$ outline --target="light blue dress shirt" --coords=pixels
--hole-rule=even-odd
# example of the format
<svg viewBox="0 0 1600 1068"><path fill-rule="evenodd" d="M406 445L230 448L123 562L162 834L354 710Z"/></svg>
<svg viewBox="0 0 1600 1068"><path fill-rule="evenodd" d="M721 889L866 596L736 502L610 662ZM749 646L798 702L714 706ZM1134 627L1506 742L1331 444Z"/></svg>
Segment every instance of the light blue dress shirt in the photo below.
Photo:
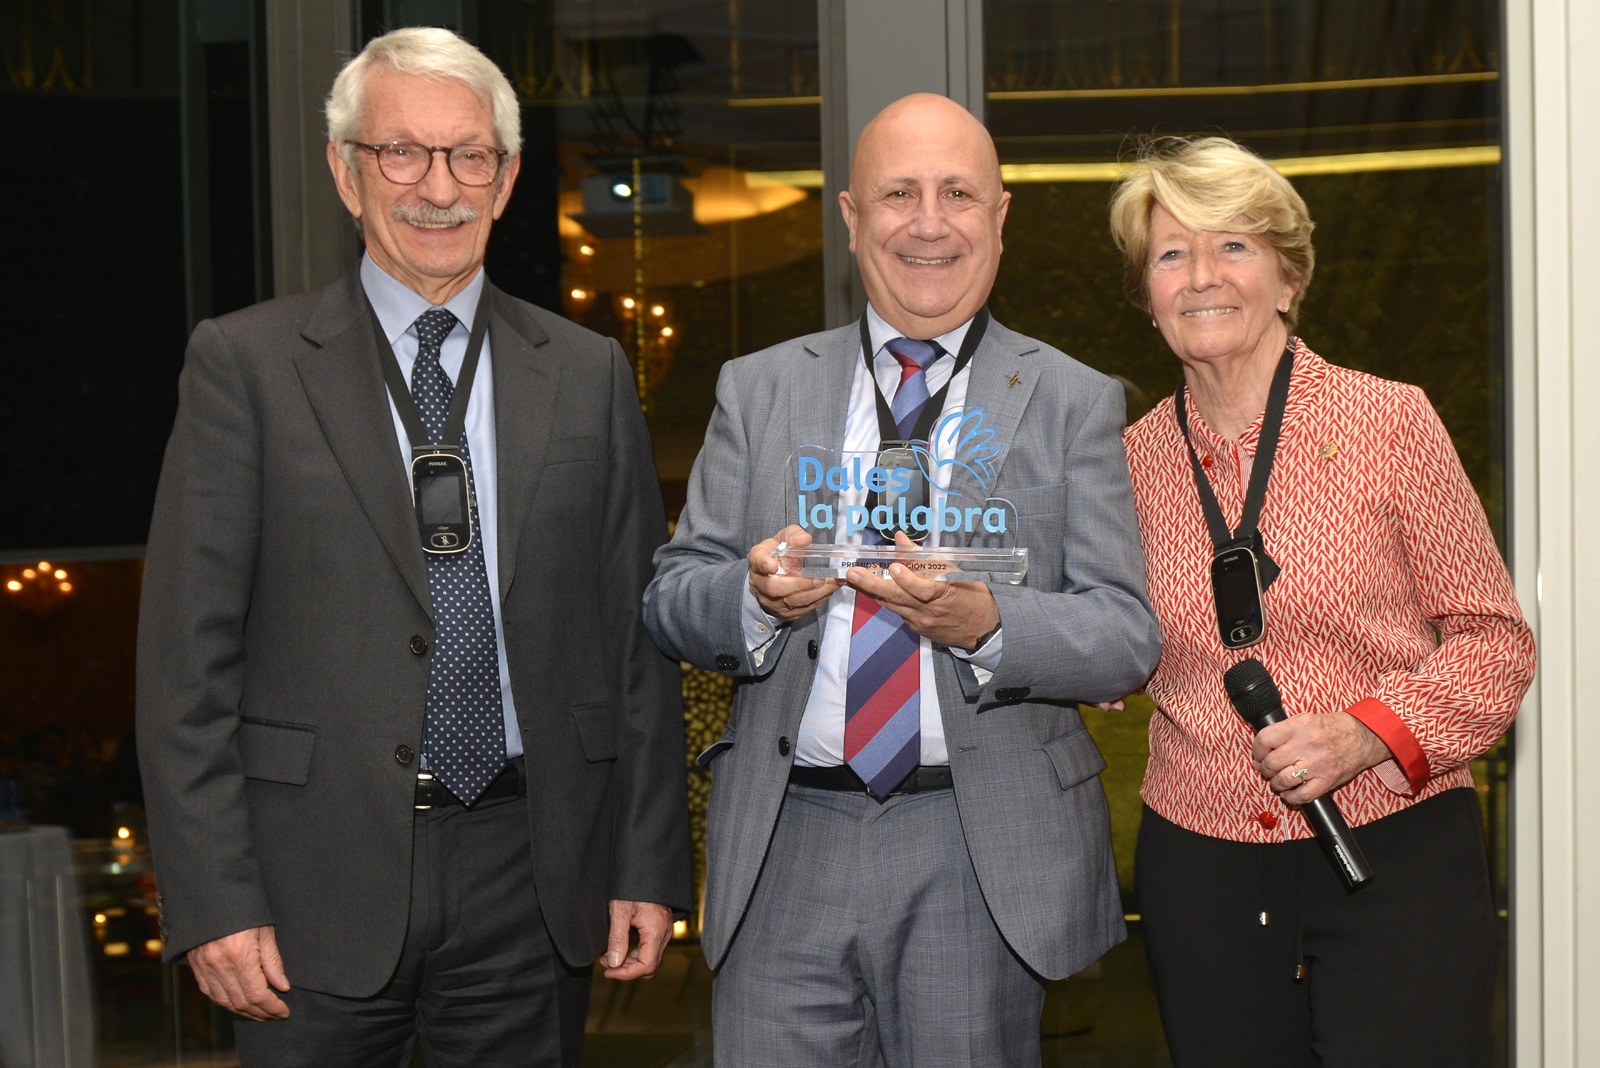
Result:
<svg viewBox="0 0 1600 1068"><path fill-rule="evenodd" d="M503 630L498 581L497 468L491 341L486 333L466 412L465 428L470 452L479 523L495 624L507 754L508 759L522 754L523 748L513 700ZM359 277L408 384L420 343L414 325L420 316L434 306L363 255ZM441 366L453 383L457 379L463 363L471 327L486 280L481 268L475 277L443 307L453 313L459 322L441 345ZM398 445L409 473L412 454L409 437L391 396L390 405Z"/></svg>

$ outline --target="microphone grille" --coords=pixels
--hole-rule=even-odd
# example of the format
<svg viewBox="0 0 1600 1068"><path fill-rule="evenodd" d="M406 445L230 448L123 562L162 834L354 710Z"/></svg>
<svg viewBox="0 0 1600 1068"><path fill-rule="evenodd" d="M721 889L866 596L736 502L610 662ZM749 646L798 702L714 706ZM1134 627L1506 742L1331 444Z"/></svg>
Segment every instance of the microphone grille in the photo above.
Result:
<svg viewBox="0 0 1600 1068"><path fill-rule="evenodd" d="M1257 659L1247 658L1229 668L1224 677L1225 688L1231 701L1238 712L1247 719L1253 720L1282 707L1281 695L1266 668Z"/></svg>

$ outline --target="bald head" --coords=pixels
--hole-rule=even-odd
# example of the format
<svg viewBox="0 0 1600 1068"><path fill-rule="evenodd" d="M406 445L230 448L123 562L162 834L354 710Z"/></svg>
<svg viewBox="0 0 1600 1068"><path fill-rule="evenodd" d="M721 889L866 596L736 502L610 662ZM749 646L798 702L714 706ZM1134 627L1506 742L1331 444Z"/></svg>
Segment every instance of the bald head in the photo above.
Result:
<svg viewBox="0 0 1600 1068"><path fill-rule="evenodd" d="M866 125L857 143L849 190L840 194L840 204L870 303L881 317L905 336L928 340L969 321L987 299L997 273L1009 194L1002 189L998 156L987 130L967 110L941 96L919 92L892 103Z"/></svg>
<svg viewBox="0 0 1600 1068"><path fill-rule="evenodd" d="M887 106L868 122L858 139L852 163L850 187L859 190L865 164L875 164L884 153L892 157L902 153L906 139L936 138L952 144L968 140L986 179L998 188L1001 183L998 157L988 130L966 109L947 98L933 93L917 93L903 97Z"/></svg>

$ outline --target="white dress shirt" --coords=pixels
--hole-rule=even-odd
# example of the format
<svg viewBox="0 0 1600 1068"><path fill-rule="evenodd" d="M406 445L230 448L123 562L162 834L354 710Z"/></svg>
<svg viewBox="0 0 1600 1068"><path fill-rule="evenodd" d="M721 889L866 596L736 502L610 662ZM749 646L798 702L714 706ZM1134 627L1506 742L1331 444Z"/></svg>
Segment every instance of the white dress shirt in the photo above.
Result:
<svg viewBox="0 0 1600 1068"><path fill-rule="evenodd" d="M822 605L826 618L818 651L816 672L795 744L795 764L803 766L827 766L843 764L846 693L855 592L843 586ZM891 401L901 379L902 367L886 349L887 342L903 335L891 327L869 306L867 312L868 333L873 349L873 373L869 375L864 361L857 361L852 381L842 452L876 454L881 443L875 391ZM920 639L921 765L943 765L949 762L934 674L934 644L926 637ZM948 383L939 416L964 408L969 375L966 368L952 379L956 356L971 324L971 320L934 339L944 351L924 372L930 398ZM747 586L745 599L744 628L748 649L758 667L781 622L766 615ZM975 653L950 648L950 653L968 661L983 682L999 664L1003 640L998 632ZM866 491L854 488L840 493L834 514L841 515L852 504L865 504ZM936 509L942 502L945 485L935 481L932 503ZM861 534L835 540L845 543L861 543ZM926 544L937 545L937 530Z"/></svg>

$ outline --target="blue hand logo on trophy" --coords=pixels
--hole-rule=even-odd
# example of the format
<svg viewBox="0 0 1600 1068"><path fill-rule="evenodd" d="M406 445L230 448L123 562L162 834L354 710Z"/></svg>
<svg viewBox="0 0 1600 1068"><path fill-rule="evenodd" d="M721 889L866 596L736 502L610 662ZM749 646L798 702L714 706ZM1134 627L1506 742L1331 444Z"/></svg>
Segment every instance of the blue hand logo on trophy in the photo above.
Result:
<svg viewBox="0 0 1600 1068"><path fill-rule="evenodd" d="M985 424L984 409L975 408L948 412L933 427L931 445L919 443L912 448L923 474L931 483L946 487L946 493L959 497L959 492L949 488L949 469L958 468L969 473L982 489L988 489L996 472L994 463L1003 451L995 441L996 433L994 428Z"/></svg>

